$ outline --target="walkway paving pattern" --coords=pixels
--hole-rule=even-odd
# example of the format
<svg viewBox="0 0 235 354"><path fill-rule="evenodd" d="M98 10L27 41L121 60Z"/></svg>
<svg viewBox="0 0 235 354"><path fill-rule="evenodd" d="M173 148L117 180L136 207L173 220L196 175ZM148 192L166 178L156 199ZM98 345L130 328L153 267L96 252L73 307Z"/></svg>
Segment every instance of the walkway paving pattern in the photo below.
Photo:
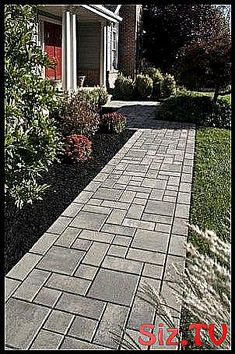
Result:
<svg viewBox="0 0 235 354"><path fill-rule="evenodd" d="M183 244L187 237L187 223L189 215L194 149L195 128L191 125L151 120L154 107L143 105L122 107L120 111L127 113L129 118L129 126L140 128L85 189L79 195L30 250L6 276L6 344L9 348L30 349L114 349L118 347L109 331L122 333L119 326L127 328L127 332L137 338L140 325L144 323L151 323L157 325L159 321L154 308L137 296L138 288L146 281L153 285L165 296L167 303L174 308L173 316L178 324L180 316L180 305L167 285L173 262L180 265L184 271L185 253ZM150 347L157 350L157 344ZM141 130L141 122L145 124Z"/></svg>

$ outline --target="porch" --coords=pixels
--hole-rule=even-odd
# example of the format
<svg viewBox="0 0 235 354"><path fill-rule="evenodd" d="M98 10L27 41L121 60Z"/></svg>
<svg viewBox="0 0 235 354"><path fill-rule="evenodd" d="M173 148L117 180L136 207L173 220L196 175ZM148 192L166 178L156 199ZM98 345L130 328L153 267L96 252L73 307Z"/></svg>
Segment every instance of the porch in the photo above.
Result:
<svg viewBox="0 0 235 354"><path fill-rule="evenodd" d="M107 87L109 79L108 75L112 76L116 74L113 65L112 36L111 29L122 19L100 5L75 5L71 6L61 5L40 5L38 13L38 40L39 44L42 48L55 63L55 68L46 68L43 73L44 77L50 79L53 84L64 91L75 91L78 86L90 87L98 85Z"/></svg>

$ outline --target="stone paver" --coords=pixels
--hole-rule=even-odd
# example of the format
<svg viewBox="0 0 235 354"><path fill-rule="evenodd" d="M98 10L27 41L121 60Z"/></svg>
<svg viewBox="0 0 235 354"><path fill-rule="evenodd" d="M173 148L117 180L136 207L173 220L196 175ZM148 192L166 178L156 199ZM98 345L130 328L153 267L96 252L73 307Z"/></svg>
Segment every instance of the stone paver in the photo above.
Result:
<svg viewBox="0 0 235 354"><path fill-rule="evenodd" d="M195 129L194 125L172 122L157 121L153 119L156 102L127 102L115 101L108 104L107 109L117 109L128 116L128 127L137 130L123 147L65 210L28 252L5 277L6 325L6 349L27 349L104 350L120 349L111 332L122 334L123 328L137 339L139 326L144 323L156 324L158 320L154 308L138 296L140 287L144 282L151 283L165 298L167 303L174 309L173 316L176 321L180 319L181 304L175 301L175 295L172 289L177 287L172 264L176 264L184 272L185 256L184 244L187 238L193 166ZM156 345L148 349L159 349Z"/></svg>

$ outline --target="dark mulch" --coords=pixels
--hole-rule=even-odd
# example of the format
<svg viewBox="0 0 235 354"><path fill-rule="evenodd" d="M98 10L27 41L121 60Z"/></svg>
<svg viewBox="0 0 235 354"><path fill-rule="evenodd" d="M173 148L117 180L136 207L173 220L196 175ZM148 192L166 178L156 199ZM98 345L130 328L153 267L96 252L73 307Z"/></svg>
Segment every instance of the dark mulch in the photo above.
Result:
<svg viewBox="0 0 235 354"><path fill-rule="evenodd" d="M5 208L5 273L7 273L29 250L33 245L76 197L89 183L128 140L133 135L134 131L128 130L120 134L111 134L97 133L93 139L93 159L85 162L74 165L63 163L55 163L44 177L43 182L52 186L46 191L42 201L37 201L30 205L25 206L22 210L17 211L13 203L8 201Z"/></svg>

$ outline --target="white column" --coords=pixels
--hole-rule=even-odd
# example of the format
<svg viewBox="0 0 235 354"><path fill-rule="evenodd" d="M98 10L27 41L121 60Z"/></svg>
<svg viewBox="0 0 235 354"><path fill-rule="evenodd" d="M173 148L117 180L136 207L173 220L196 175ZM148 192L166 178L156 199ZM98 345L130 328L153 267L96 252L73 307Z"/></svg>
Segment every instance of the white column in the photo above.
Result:
<svg viewBox="0 0 235 354"><path fill-rule="evenodd" d="M77 89L77 43L76 24L76 14L72 14L71 12L71 90L73 90L73 91Z"/></svg>
<svg viewBox="0 0 235 354"><path fill-rule="evenodd" d="M107 27L106 25L102 23L101 26L101 46L100 65L100 85L102 85L106 86L106 73L107 67L106 63L107 59Z"/></svg>
<svg viewBox="0 0 235 354"><path fill-rule="evenodd" d="M62 82L63 88L66 92L71 90L71 28L70 24L71 16L69 11L65 11L63 14L62 21L62 69Z"/></svg>

